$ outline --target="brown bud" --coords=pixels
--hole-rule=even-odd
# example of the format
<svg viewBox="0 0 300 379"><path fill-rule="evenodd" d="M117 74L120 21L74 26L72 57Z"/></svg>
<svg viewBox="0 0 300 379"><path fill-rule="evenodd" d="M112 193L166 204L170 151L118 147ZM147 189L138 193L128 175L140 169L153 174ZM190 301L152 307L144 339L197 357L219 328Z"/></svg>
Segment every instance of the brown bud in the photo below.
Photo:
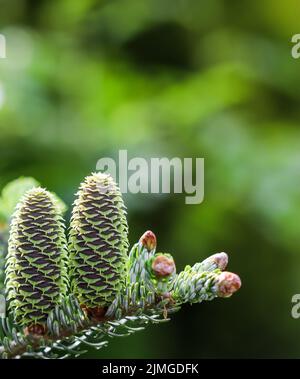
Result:
<svg viewBox="0 0 300 379"><path fill-rule="evenodd" d="M210 257L216 264L220 270L224 270L227 266L228 262L228 255L224 252L219 253L215 254Z"/></svg>
<svg viewBox="0 0 300 379"><path fill-rule="evenodd" d="M44 325L40 324L34 324L29 326L24 329L24 333L25 335L29 335L42 336L46 334L46 327Z"/></svg>
<svg viewBox="0 0 300 379"><path fill-rule="evenodd" d="M175 270L175 264L173 258L169 258L163 255L158 255L154 260L152 264L152 269L157 277L163 277L171 275Z"/></svg>
<svg viewBox="0 0 300 379"><path fill-rule="evenodd" d="M238 275L235 274L230 272L223 272L217 277L218 295L220 297L229 297L241 287L241 281Z"/></svg>
<svg viewBox="0 0 300 379"><path fill-rule="evenodd" d="M88 317L90 319L92 319L98 321L103 321L104 319L104 317L108 308L106 307L95 307L91 308L84 306L86 305L81 305L81 307Z"/></svg>
<svg viewBox="0 0 300 379"><path fill-rule="evenodd" d="M147 231L141 236L140 241L145 248L149 251L150 251L156 248L157 243L155 234L151 231L149 231L151 230Z"/></svg>

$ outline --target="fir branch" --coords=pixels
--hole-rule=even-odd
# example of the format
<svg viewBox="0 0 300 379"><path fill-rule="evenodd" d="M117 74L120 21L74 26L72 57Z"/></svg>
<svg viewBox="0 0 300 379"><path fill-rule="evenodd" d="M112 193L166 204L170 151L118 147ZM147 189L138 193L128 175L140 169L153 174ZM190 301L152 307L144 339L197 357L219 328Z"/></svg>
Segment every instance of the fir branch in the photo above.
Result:
<svg viewBox="0 0 300 379"><path fill-rule="evenodd" d="M60 215L61 210L54 206L56 202L52 194L40 189L30 190L19 204L10 232L10 253L8 257L6 270L7 282L6 289L10 299L7 315L0 320L0 356L7 358L29 357L42 359L76 357L86 352L85 347L100 349L106 346L109 338L128 336L143 329L148 325L169 321L168 316L179 310L184 303L195 303L220 297L229 297L241 287L241 281L236 274L224 271L228 262L227 254L223 253L215 254L200 263L188 266L177 275L175 262L171 254L156 252L156 238L153 232L147 231L132 248L127 257L126 252L128 246L126 212L119 190L111 178L101 174L93 174L81 185L73 212L70 234L68 257L69 272L66 271L66 260L65 239ZM61 292L47 308L40 307L39 299L34 297L32 289L41 288L54 278L48 275L43 264L40 268L38 258L51 259L51 253L62 274ZM56 231L51 229L50 234L56 244L54 250L48 252L48 248L44 244L49 236L49 221ZM38 270L40 275L37 282L31 275L32 271ZM18 293L19 285L26 285L27 292ZM71 278L71 291L65 286ZM25 317L20 317L24 309L24 304L26 311Z"/></svg>
<svg viewBox="0 0 300 379"><path fill-rule="evenodd" d="M237 278L235 274L223 272L218 268L213 271L193 274L189 267L176 277L172 291L161 296L146 289L148 288L137 282L132 283L120 294L116 303L111 306L101 320L88 317L79 304L76 298L72 295L66 297L63 302L54 309L48 317L47 322L48 335L44 336L36 334L27 334L24 330L17 328L11 319L7 318L2 320L0 327L0 340L3 344L2 353L3 358L33 357L38 358L52 358L78 356L86 352L81 348L86 345L99 349L106 346L107 342L106 338L126 336L141 330L149 324L158 323L168 321L167 316L179 310L181 305L186 302L192 303L230 295L237 290L240 284L236 282ZM138 247L142 247L139 242ZM136 244L132 250L136 249Z"/></svg>

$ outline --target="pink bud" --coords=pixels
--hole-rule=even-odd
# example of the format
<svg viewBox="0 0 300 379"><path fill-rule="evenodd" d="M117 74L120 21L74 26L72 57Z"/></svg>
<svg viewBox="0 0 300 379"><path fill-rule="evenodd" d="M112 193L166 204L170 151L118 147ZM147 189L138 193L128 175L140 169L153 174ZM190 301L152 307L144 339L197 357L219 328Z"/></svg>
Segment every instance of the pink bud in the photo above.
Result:
<svg viewBox="0 0 300 379"><path fill-rule="evenodd" d="M154 260L152 264L152 268L154 272L157 277L163 277L171 275L175 270L175 264L173 258L169 258L163 255L158 255Z"/></svg>
<svg viewBox="0 0 300 379"><path fill-rule="evenodd" d="M150 231L147 231L141 236L140 241L145 248L149 251L155 249L157 243L155 234L153 232L149 230Z"/></svg>
<svg viewBox="0 0 300 379"><path fill-rule="evenodd" d="M220 270L224 270L227 266L228 262L228 255L224 252L219 253L215 254L210 257L217 265Z"/></svg>
<svg viewBox="0 0 300 379"><path fill-rule="evenodd" d="M216 283L218 287L218 296L221 297L229 297L241 287L241 281L238 275L234 274L235 273L228 272L224 271L226 272L222 272L218 277Z"/></svg>

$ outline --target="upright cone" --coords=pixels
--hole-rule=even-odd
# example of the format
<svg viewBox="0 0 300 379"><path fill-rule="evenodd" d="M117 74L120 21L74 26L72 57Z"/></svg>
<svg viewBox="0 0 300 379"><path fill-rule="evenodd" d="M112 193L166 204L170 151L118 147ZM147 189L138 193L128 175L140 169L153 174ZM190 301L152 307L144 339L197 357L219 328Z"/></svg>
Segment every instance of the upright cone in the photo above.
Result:
<svg viewBox="0 0 300 379"><path fill-rule="evenodd" d="M28 191L21 200L13 216L11 225L6 266L6 280L7 298L9 302L9 307L19 325L26 326L30 330L40 330L40 335L44 330L43 326L49 313L60 301L67 289L67 266L66 262L67 256L66 249L67 245L64 230L63 220L58 206L54 196L44 189L40 188L35 188Z"/></svg>
<svg viewBox="0 0 300 379"><path fill-rule="evenodd" d="M103 315L101 308L109 307L124 284L126 276L126 267L128 244L128 229L126 217L126 212L121 193L111 176L101 173L96 173L87 177L81 185L75 201L71 221L69 241L71 285L72 290L77 297L82 307L86 309L89 315Z"/></svg>

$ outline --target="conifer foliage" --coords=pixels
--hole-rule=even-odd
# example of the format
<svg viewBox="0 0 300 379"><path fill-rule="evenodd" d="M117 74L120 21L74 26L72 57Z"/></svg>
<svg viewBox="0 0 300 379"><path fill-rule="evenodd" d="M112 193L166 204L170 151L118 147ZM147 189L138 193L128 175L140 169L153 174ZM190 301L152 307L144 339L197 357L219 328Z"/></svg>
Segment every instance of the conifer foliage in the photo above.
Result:
<svg viewBox="0 0 300 379"><path fill-rule="evenodd" d="M66 208L56 195L36 186L27 190L19 200L11 220L7 251L5 254L5 241L1 244L2 258L6 255L5 278L0 284L5 294L5 303L0 308L6 312L0 319L0 355L4 358L34 357L39 358L61 358L80 355L86 351L81 348L86 346L100 349L108 343L104 338L130 335L150 324L155 324L167 321L170 314L177 312L184 303L198 303L218 297L229 297L240 288L241 282L238 275L225 271L229 257L224 253L215 254L200 263L189 266L177 274L175 261L171 254L157 251L156 235L151 231L146 231L128 253L128 230L125 207L119 188L109 175L96 172L85 178L76 195L69 230L69 240L67 244L62 210Z"/></svg>

